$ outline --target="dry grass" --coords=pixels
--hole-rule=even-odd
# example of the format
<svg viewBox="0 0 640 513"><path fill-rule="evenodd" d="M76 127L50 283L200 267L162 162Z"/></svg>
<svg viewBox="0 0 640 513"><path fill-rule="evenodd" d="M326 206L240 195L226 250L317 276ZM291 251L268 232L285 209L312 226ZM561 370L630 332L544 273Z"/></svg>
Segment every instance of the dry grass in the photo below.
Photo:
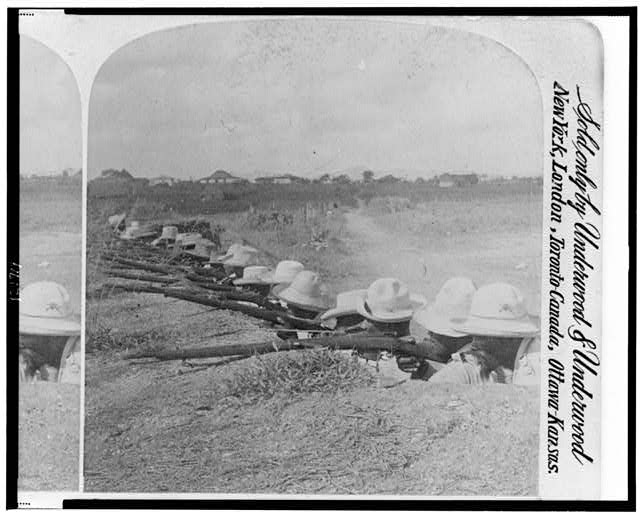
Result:
<svg viewBox="0 0 640 513"><path fill-rule="evenodd" d="M166 346L167 341L171 338L170 333L166 330L153 328L136 332L131 332L123 334L119 334L109 327L98 323L88 323L87 326L85 342L85 349L87 353L115 351L125 351L130 349L143 351Z"/></svg>
<svg viewBox="0 0 640 513"><path fill-rule="evenodd" d="M254 357L234 373L225 377L222 383L225 396L236 399L243 404L249 404L276 396L285 401L296 395L317 392L330 394L372 384L374 380L372 372L358 361L357 357L348 356L343 353L327 350L305 350L305 351L263 355Z"/></svg>
<svg viewBox="0 0 640 513"><path fill-rule="evenodd" d="M46 491L51 490L78 490L80 414L80 387L73 385L43 382L19 387L20 401L18 435L19 439L18 486L20 490Z"/></svg>
<svg viewBox="0 0 640 513"><path fill-rule="evenodd" d="M542 227L542 196L540 190L533 194L525 193L501 196L497 196L489 201L482 197L474 197L471 190L465 201L455 201L445 198L411 204L401 199L382 201L373 199L367 212L376 217L381 226L390 229L401 228L415 235L423 235L431 238L440 237L456 237L466 233L502 232L509 233L524 231L540 231Z"/></svg>

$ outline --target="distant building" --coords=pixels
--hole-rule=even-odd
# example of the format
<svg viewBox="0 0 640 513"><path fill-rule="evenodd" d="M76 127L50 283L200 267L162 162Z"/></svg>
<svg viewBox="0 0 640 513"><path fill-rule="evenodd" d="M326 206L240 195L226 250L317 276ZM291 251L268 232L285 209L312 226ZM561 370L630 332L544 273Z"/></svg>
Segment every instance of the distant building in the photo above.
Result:
<svg viewBox="0 0 640 513"><path fill-rule="evenodd" d="M101 172L100 178L109 179L133 180L133 176L125 169L120 170L114 169L106 169Z"/></svg>
<svg viewBox="0 0 640 513"><path fill-rule="evenodd" d="M222 170L217 170L209 176L198 180L198 183L205 184L228 184L241 183L246 181L245 179L238 177L232 175L226 171Z"/></svg>
<svg viewBox="0 0 640 513"><path fill-rule="evenodd" d="M164 185L173 186L178 181L176 178L164 175L161 175L161 176L149 179L149 186Z"/></svg>
<svg viewBox="0 0 640 513"><path fill-rule="evenodd" d="M302 178L294 175L288 174L283 174L285 175L280 175L264 177L258 177L254 180L256 184L285 184L300 183L306 180Z"/></svg>

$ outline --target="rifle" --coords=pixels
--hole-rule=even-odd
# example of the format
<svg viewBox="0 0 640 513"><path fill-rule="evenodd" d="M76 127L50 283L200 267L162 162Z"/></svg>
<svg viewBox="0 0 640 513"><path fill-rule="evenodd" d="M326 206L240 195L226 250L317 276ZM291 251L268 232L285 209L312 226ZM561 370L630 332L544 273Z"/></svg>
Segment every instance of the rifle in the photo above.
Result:
<svg viewBox="0 0 640 513"><path fill-rule="evenodd" d="M177 360L234 356L249 356L289 350L295 350L325 348L335 350L355 350L361 353L386 351L397 355L412 356L419 359L427 359L429 355L425 347L414 342L409 338L399 338L382 335L359 334L355 335L342 334L340 335L324 336L302 340L280 340L256 343L227 345L220 345L198 348L190 348L174 350L150 350L124 355L122 359L154 358L160 360Z"/></svg>

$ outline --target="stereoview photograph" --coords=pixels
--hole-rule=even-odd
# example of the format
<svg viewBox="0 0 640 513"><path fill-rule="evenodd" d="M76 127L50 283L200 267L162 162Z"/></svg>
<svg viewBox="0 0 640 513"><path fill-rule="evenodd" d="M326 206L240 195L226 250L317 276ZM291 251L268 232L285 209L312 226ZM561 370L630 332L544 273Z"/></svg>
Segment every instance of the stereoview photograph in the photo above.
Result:
<svg viewBox="0 0 640 513"><path fill-rule="evenodd" d="M190 492L520 497L537 495L540 411L540 323L544 156L542 96L535 77L521 56L488 37L433 24L371 18L285 17L216 21L150 33L116 50L99 70L92 89L89 111L87 216L84 488L86 492Z"/></svg>

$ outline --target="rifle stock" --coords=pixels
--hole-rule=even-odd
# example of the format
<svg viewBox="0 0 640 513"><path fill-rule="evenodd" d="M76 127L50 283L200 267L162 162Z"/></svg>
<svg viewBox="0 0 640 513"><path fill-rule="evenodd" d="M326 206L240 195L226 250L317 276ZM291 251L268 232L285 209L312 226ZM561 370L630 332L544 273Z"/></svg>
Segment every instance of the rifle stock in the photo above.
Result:
<svg viewBox="0 0 640 513"><path fill-rule="evenodd" d="M362 352L387 351L392 353L413 356L424 359L429 357L428 352L424 346L393 337L365 335L339 335L325 336L303 340L277 340L266 342L244 344L220 345L198 348L189 348L177 350L162 350L141 352L124 355L122 359L154 358L161 360L192 359L224 357L240 355L247 356L281 351L320 348L327 348L335 350L357 350Z"/></svg>

